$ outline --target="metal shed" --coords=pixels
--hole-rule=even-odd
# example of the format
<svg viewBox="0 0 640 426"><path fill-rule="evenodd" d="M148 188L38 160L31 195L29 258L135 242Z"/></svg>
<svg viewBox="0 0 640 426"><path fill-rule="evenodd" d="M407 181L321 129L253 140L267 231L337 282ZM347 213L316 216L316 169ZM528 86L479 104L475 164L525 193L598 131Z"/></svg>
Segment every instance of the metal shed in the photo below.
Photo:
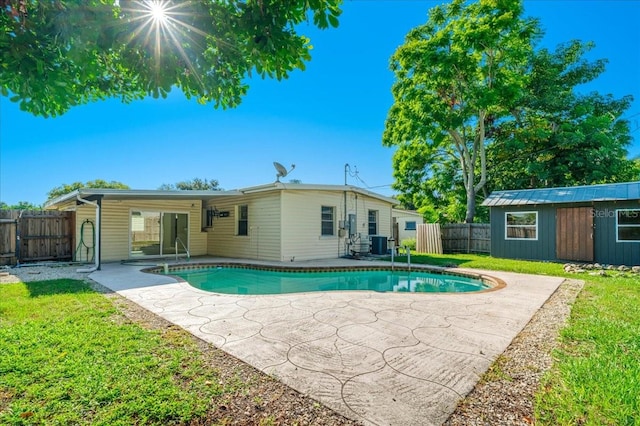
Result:
<svg viewBox="0 0 640 426"><path fill-rule="evenodd" d="M579 261L621 265L640 265L640 182L623 183L541 189L496 191L486 198L482 205L490 207L491 235L491 255L495 257L552 261Z"/></svg>

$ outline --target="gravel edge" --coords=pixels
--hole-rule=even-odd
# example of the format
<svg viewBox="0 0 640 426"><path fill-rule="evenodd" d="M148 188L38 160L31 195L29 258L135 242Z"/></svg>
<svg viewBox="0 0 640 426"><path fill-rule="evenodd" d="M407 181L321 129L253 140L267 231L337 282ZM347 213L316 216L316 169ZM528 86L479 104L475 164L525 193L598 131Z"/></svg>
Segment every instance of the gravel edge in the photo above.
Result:
<svg viewBox="0 0 640 426"><path fill-rule="evenodd" d="M573 303L585 284L582 280L566 279L535 314L529 322L481 378L474 388L458 405L456 409L443 425L447 426L512 425L530 425L535 423L533 408L534 396L543 375L551 368L553 361L552 352L558 345L558 335L569 317ZM232 401L224 408L224 412L210 413L209 421L225 419L230 424L258 423L268 417L277 424L326 425L354 425L360 423L345 418L309 397L305 396L215 347L189 334L196 342L208 364L220 371L236 377L240 376L254 384L250 393ZM77 266L37 266L0 271L0 283L65 278L84 280L113 300L114 304L131 320L147 328L163 331L176 327L167 321L90 280L87 273L77 273ZM258 406L250 401L269 401L265 406Z"/></svg>
<svg viewBox="0 0 640 426"><path fill-rule="evenodd" d="M535 314L529 322L483 376L472 391L459 403L455 411L443 425L449 426L468 425L528 425L535 424L534 410L533 406L535 393L545 372L549 371L553 363L552 352L559 346L558 338L560 330L564 327L569 316L574 302L584 285L583 280L566 279L539 310Z"/></svg>

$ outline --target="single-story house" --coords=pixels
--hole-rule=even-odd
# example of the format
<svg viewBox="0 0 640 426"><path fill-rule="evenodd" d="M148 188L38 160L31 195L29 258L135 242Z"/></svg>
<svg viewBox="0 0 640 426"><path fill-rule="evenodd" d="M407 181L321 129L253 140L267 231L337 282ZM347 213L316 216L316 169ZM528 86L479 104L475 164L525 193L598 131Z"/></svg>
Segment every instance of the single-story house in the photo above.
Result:
<svg viewBox="0 0 640 426"><path fill-rule="evenodd" d="M76 211L76 245L95 249L96 268L102 262L164 257L205 255L277 261L288 261L334 258L371 251L371 240L384 238L384 242L392 236L392 210L397 200L355 186L343 185L287 184L277 182L269 184L230 191L174 191L152 190L80 189L51 200L44 207L48 209Z"/></svg>
<svg viewBox="0 0 640 426"><path fill-rule="evenodd" d="M542 189L494 191L482 204L490 207L491 239L491 255L495 257L551 261L579 261L618 265L640 265L640 182L623 183Z"/></svg>
<svg viewBox="0 0 640 426"><path fill-rule="evenodd" d="M415 239L417 236L417 226L424 223L423 215L417 212L418 211L395 208L392 211L394 231L393 236L398 247L402 241L408 239Z"/></svg>

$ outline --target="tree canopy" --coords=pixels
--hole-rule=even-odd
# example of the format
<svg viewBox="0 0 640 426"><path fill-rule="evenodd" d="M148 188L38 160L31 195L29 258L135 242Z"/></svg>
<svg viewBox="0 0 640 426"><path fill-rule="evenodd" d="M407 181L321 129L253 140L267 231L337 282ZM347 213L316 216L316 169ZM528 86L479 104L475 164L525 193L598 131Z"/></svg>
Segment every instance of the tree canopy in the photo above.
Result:
<svg viewBox="0 0 640 426"><path fill-rule="evenodd" d="M163 184L157 189L164 190L223 190L219 186L219 181L212 179L210 180L206 179L194 178L193 180L181 181L174 184Z"/></svg>
<svg viewBox="0 0 640 426"><path fill-rule="evenodd" d="M127 102L148 96L165 97L174 86L188 97L223 108L237 106L247 91L246 77L256 74L262 77L284 79L295 69L304 70L312 47L308 38L298 33L297 24L311 20L318 28L337 27L342 0L264 0L256 1L234 0L155 1L109 0L65 0L49 1L1 0L0 9L0 91L27 112L47 117L62 114L73 106L111 97L118 97Z"/></svg>
<svg viewBox="0 0 640 426"><path fill-rule="evenodd" d="M574 41L560 45L555 51L534 48L542 33L536 20L522 17L522 1L480 0L470 4L465 0L455 0L448 4L431 9L427 23L411 30L391 59L391 68L397 76L392 91L395 100L388 114L383 139L384 145L397 147L393 157L394 187L402 193L398 199L405 204L425 213L428 219L442 222L473 221L476 215L476 205L492 190L581 185L635 180L640 177L639 161L628 160L626 150L631 140L628 122L622 118L633 100L629 95L617 100L611 95L578 92L580 85L593 81L605 70L606 60L589 61L584 57L594 44ZM480 220L487 220L487 212L480 210Z"/></svg>
<svg viewBox="0 0 640 426"><path fill-rule="evenodd" d="M632 97L628 95L616 100L613 96L596 93L579 94L575 87L593 80L605 71L606 60L587 61L583 56L594 47L592 43L584 43L576 40L558 46L554 52L544 49L537 51L531 59L527 94L514 111L514 120L497 124L494 129L494 141L489 148L491 188L498 189L553 187L631 181L639 178L637 164L627 158L627 148L631 142L629 122L622 118L631 105Z"/></svg>
<svg viewBox="0 0 640 426"><path fill-rule="evenodd" d="M13 205L8 205L7 203L0 201L0 210L40 210L42 206L39 206L27 201L19 201L17 204Z"/></svg>
<svg viewBox="0 0 640 426"><path fill-rule="evenodd" d="M82 188L111 189L131 189L128 185L115 181L106 181L101 179L97 179L92 181L87 181L86 183L80 182L75 182L71 184L63 184L54 188L47 193L48 196L47 201Z"/></svg>
<svg viewBox="0 0 640 426"><path fill-rule="evenodd" d="M433 174L432 166L452 158L459 164L459 181L464 185L466 196L465 222L472 222L475 215L476 194L484 188L487 180L486 155L487 130L492 123L503 118L522 95L522 90L526 83L526 67L538 29L536 20L522 18L523 8L519 1L480 0L469 4L464 0L455 0L450 3L432 8L427 23L410 30L403 45L398 48L391 59L391 68L397 77L392 89L394 101L387 118L383 138L384 145L399 147L395 158L396 178L407 180L407 172L414 182L424 181ZM418 158L412 156L412 152L419 152Z"/></svg>

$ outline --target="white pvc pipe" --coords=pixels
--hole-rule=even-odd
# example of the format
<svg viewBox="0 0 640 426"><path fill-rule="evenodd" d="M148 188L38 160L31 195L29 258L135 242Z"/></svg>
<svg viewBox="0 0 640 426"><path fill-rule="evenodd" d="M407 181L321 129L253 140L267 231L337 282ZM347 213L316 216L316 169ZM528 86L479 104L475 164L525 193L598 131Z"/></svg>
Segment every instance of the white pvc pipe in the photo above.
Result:
<svg viewBox="0 0 640 426"><path fill-rule="evenodd" d="M86 200L77 195L77 200L85 204L93 205L96 209L96 217L95 250L94 259L95 265L90 268L85 268L77 269L77 272L93 272L99 269L100 263L100 207L98 203L93 201Z"/></svg>

